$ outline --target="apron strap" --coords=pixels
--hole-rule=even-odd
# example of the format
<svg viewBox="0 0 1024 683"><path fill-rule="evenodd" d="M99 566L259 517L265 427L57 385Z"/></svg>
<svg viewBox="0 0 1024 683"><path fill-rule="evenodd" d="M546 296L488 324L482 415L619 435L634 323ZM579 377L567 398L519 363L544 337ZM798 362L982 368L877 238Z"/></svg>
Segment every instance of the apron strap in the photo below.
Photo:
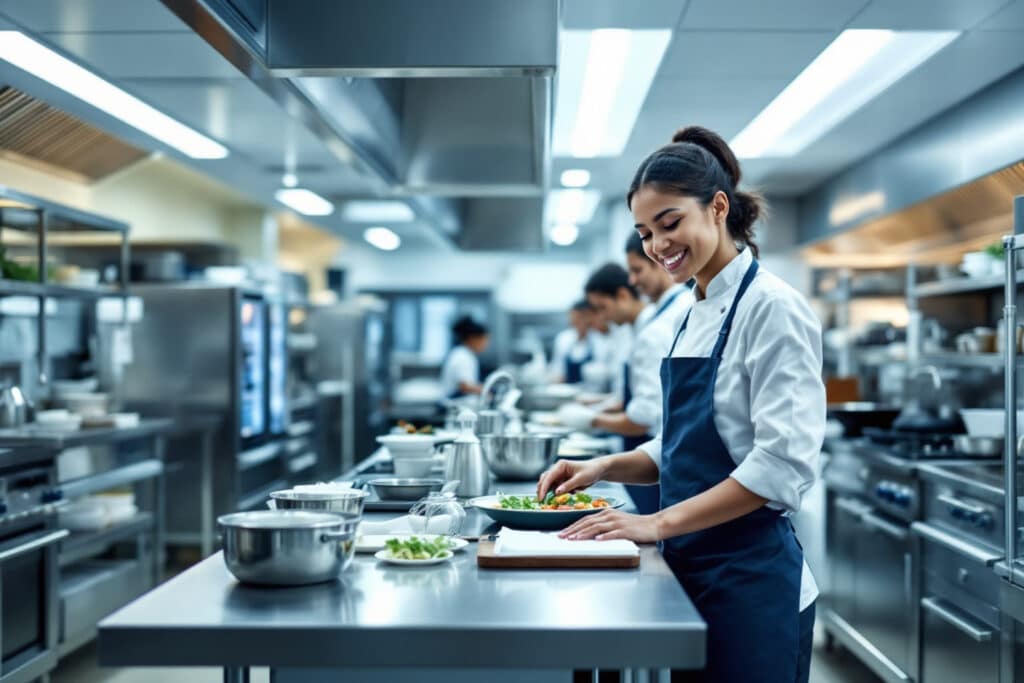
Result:
<svg viewBox="0 0 1024 683"><path fill-rule="evenodd" d="M759 268L758 260L753 260L747 270L742 280L739 288L735 296L730 309L720 329L718 338L710 357L720 360L730 333L733 320L740 300L743 296L754 278Z"/></svg>
<svg viewBox="0 0 1024 683"><path fill-rule="evenodd" d="M684 319L680 327L675 336L672 344L666 357L671 358L678 341L686 329L693 308L691 307Z"/></svg>

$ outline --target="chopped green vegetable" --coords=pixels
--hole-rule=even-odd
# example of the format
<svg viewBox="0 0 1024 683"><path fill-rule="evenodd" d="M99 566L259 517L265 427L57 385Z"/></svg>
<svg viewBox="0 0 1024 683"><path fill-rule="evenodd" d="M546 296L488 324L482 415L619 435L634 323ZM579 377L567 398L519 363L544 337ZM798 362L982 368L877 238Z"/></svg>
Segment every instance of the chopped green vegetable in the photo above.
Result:
<svg viewBox="0 0 1024 683"><path fill-rule="evenodd" d="M451 542L447 537L438 536L432 540L413 536L406 539L389 538L385 543L392 556L397 559L410 560L425 560L445 557L453 547Z"/></svg>
<svg viewBox="0 0 1024 683"><path fill-rule="evenodd" d="M498 497L499 507L503 509L536 511L558 509L564 510L568 508L583 509L589 509L609 506L608 502L601 498L595 498L584 492L557 495L550 490L542 501L532 496L507 496L499 492Z"/></svg>

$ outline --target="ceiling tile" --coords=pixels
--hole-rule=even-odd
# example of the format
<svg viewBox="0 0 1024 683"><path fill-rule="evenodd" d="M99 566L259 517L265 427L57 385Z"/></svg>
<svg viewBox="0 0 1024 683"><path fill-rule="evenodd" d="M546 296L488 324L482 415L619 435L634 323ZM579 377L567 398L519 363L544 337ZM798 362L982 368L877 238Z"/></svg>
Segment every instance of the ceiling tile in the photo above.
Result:
<svg viewBox="0 0 1024 683"><path fill-rule="evenodd" d="M1024 0L1014 0L990 17L976 28L986 31L1020 31L1024 30Z"/></svg>
<svg viewBox="0 0 1024 683"><path fill-rule="evenodd" d="M101 74L111 79L132 78L241 78L242 74L200 37L194 33L161 32L157 33L54 33L44 35L45 39L68 51Z"/></svg>
<svg viewBox="0 0 1024 683"><path fill-rule="evenodd" d="M563 29L590 30L600 28L619 28L642 29L671 28L675 27L686 5L686 0L646 0L639 2L632 0L563 0L561 19Z"/></svg>
<svg viewBox="0 0 1024 683"><path fill-rule="evenodd" d="M0 0L0 12L30 30L40 32L141 31L189 31L188 27L158 0Z"/></svg>
<svg viewBox="0 0 1024 683"><path fill-rule="evenodd" d="M990 16L1007 2L1004 0L873 0L868 7L851 22L850 28L876 28L900 30L966 30Z"/></svg>
<svg viewBox="0 0 1024 683"><path fill-rule="evenodd" d="M760 0L691 0L683 16L680 29L740 30L840 30L864 7L868 0L774 0L767 2Z"/></svg>
<svg viewBox="0 0 1024 683"><path fill-rule="evenodd" d="M678 31L674 36L658 75L673 78L778 78L793 79L835 38L835 32L776 32L738 31L732 32Z"/></svg>

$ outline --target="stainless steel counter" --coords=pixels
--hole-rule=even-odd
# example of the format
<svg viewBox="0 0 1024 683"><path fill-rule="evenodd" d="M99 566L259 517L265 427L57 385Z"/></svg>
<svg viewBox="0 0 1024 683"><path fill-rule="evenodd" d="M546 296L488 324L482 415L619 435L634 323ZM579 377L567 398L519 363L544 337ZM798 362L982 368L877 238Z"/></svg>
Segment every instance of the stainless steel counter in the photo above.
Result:
<svg viewBox="0 0 1024 683"><path fill-rule="evenodd" d="M432 568L391 567L379 563L370 556L359 556L341 581L299 588L271 589L241 586L227 571L218 553L109 617L100 626L100 661L107 666L172 666L374 668L573 669L700 668L704 660L706 626L654 546L644 546L639 570L486 570L477 568L473 543L450 563ZM467 531L487 527L479 512L470 513ZM529 491L531 484L500 484L508 493ZM367 519L385 519L395 514L376 513Z"/></svg>

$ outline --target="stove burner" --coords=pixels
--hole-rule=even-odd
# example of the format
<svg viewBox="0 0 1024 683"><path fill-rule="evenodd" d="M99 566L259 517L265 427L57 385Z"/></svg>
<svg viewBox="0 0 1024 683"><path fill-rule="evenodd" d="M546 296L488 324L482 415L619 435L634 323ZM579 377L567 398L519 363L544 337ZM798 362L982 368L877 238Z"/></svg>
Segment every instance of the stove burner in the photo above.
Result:
<svg viewBox="0 0 1024 683"><path fill-rule="evenodd" d="M953 434L933 434L906 432L873 428L865 428L864 433L868 441L885 447L893 454L901 457L913 459L922 458L950 457L958 455L953 445Z"/></svg>

